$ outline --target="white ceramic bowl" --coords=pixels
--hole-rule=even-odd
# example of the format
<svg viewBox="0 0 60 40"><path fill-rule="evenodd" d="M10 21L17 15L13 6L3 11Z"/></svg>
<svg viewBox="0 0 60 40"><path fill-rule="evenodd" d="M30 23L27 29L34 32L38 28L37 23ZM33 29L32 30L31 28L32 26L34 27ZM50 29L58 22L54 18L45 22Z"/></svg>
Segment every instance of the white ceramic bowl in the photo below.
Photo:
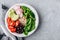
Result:
<svg viewBox="0 0 60 40"><path fill-rule="evenodd" d="M27 4L21 3L20 4L16 4L14 5L10 8L9 9L6 14L5 17L5 24L8 31L12 34L18 37L26 37L32 34L33 33L34 33L38 26L39 20L38 14L35 9L31 6ZM36 19L35 24L35 29L32 31L27 34L29 35L25 35L22 33L23 34L13 33L11 32L8 27L7 23L6 19L7 20L9 10L13 8L13 6L15 6L16 5L25 6L31 9L34 14Z"/></svg>

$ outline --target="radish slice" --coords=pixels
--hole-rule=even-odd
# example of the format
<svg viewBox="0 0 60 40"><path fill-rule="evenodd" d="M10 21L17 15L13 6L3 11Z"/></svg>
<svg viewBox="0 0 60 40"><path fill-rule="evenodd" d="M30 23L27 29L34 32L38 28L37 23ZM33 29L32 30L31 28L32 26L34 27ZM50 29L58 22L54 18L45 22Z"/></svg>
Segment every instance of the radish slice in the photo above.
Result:
<svg viewBox="0 0 60 40"><path fill-rule="evenodd" d="M20 6L17 5L12 8L16 11L16 15L17 14L21 17L23 17L23 11L20 7Z"/></svg>
<svg viewBox="0 0 60 40"><path fill-rule="evenodd" d="M20 9L20 6L18 5L16 5L12 8L15 10Z"/></svg>

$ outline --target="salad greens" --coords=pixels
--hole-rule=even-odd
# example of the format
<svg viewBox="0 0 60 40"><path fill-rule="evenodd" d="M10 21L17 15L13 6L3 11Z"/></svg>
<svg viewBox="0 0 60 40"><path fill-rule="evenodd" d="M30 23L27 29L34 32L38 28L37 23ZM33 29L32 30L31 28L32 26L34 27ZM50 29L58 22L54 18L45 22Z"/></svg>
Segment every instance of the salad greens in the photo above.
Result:
<svg viewBox="0 0 60 40"><path fill-rule="evenodd" d="M21 6L21 7L23 10L24 11L23 14L26 18L27 20L26 24L24 28L24 34L27 35L28 35L28 33L35 29L35 16L33 12L27 7L25 6Z"/></svg>

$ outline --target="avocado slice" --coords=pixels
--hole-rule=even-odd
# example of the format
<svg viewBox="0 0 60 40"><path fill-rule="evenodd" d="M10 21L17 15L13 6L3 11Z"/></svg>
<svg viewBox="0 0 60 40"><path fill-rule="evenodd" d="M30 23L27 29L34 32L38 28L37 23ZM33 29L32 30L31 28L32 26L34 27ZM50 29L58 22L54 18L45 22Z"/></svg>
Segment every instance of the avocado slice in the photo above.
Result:
<svg viewBox="0 0 60 40"><path fill-rule="evenodd" d="M16 21L19 17L19 14L18 16L12 8L8 13L9 13L8 16L11 17L12 20Z"/></svg>

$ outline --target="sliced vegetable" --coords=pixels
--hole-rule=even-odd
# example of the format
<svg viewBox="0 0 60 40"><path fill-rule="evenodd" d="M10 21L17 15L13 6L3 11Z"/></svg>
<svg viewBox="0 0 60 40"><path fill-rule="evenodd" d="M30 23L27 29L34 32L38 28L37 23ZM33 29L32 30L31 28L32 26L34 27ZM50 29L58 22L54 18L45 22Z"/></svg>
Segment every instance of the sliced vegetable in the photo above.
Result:
<svg viewBox="0 0 60 40"><path fill-rule="evenodd" d="M11 19L9 16L7 19L7 23L9 23Z"/></svg>
<svg viewBox="0 0 60 40"><path fill-rule="evenodd" d="M15 26L15 22L9 17L8 16L7 21L8 25L13 26Z"/></svg>
<svg viewBox="0 0 60 40"><path fill-rule="evenodd" d="M15 27L9 25L8 28L10 28L10 29Z"/></svg>
<svg viewBox="0 0 60 40"><path fill-rule="evenodd" d="M21 23L20 22L18 19L16 22L16 26L17 26Z"/></svg>
<svg viewBox="0 0 60 40"><path fill-rule="evenodd" d="M15 11L12 9L9 11L9 18L10 16L12 20L16 21L19 17L19 15L16 15Z"/></svg>
<svg viewBox="0 0 60 40"><path fill-rule="evenodd" d="M10 17L13 19L12 20L16 21L19 17L18 15L14 15Z"/></svg>
<svg viewBox="0 0 60 40"><path fill-rule="evenodd" d="M15 28L12 26L8 26L9 30L12 32L16 32L16 28Z"/></svg>
<svg viewBox="0 0 60 40"><path fill-rule="evenodd" d="M10 31L12 32L16 32L16 28L11 28Z"/></svg>
<svg viewBox="0 0 60 40"><path fill-rule="evenodd" d="M15 5L13 8L15 11L18 16L19 14L19 17L23 17L23 11L20 7L19 5Z"/></svg>
<svg viewBox="0 0 60 40"><path fill-rule="evenodd" d="M9 25L14 26L15 26L15 22L13 21L11 21Z"/></svg>

